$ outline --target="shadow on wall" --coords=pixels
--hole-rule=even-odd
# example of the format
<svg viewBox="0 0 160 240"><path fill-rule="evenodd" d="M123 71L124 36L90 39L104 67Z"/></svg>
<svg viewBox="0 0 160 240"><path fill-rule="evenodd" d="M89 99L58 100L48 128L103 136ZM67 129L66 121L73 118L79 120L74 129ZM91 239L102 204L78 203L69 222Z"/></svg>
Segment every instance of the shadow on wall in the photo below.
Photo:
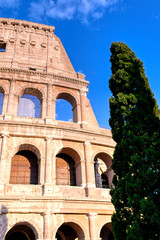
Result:
<svg viewBox="0 0 160 240"><path fill-rule="evenodd" d="M8 209L3 205L1 205L0 220L0 240L1 240L5 239L5 235L7 231L8 225L8 221L7 216L6 214L8 213Z"/></svg>

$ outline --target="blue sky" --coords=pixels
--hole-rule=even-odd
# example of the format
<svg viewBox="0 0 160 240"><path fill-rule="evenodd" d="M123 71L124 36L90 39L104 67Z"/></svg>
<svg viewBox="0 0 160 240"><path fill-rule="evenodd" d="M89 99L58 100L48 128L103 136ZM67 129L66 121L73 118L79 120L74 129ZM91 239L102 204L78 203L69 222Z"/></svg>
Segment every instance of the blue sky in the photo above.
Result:
<svg viewBox="0 0 160 240"><path fill-rule="evenodd" d="M88 98L89 98L99 124L102 127L109 128L108 119L109 121L109 106L108 102L111 95L108 85L108 82L111 75L110 53L110 47L112 42L117 41L121 41L126 43L144 63L145 71L151 87L159 106L160 106L160 30L160 0L73 0L0 0L0 17L5 17L26 20L55 26L55 33L61 40L76 71L86 74L86 79L90 82L89 87Z"/></svg>

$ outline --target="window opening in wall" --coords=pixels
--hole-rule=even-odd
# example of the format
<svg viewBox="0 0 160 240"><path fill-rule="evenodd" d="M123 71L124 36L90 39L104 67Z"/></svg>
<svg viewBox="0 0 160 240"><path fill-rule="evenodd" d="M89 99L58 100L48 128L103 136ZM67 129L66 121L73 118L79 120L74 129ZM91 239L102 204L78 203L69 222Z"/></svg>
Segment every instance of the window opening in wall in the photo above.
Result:
<svg viewBox="0 0 160 240"><path fill-rule="evenodd" d="M65 185L76 186L75 166L74 160L69 155L62 153L61 153L56 156L56 184L59 185Z"/></svg>
<svg viewBox="0 0 160 240"><path fill-rule="evenodd" d="M36 71L38 69L31 67L29 67L29 70L32 71Z"/></svg>
<svg viewBox="0 0 160 240"><path fill-rule="evenodd" d="M0 52L5 52L6 50L6 43L0 42Z"/></svg>
<svg viewBox="0 0 160 240"><path fill-rule="evenodd" d="M107 173L107 168L105 164L101 159L97 158L95 158L94 161L94 165L95 179L95 183L97 188L109 188L108 178Z"/></svg>
<svg viewBox="0 0 160 240"><path fill-rule="evenodd" d="M66 225L68 224L64 224L62 225L61 225L56 234L56 239L59 240L65 239L72 240L79 239L77 234L75 230L70 226ZM83 237L82 239L84 239Z"/></svg>
<svg viewBox="0 0 160 240"><path fill-rule="evenodd" d="M64 121L73 122L73 118L72 105L67 101L63 99L57 99L56 104L56 120L59 120Z"/></svg>
<svg viewBox="0 0 160 240"><path fill-rule="evenodd" d="M114 240L114 237L112 231L105 225L104 225L101 230L100 235L100 239L103 240Z"/></svg>
<svg viewBox="0 0 160 240"><path fill-rule="evenodd" d="M36 156L33 152L24 150L17 153L12 159L11 169L10 178L10 184L38 184L38 160Z"/></svg>
<svg viewBox="0 0 160 240"><path fill-rule="evenodd" d="M2 113L3 108L4 94L0 92L0 116Z"/></svg>
<svg viewBox="0 0 160 240"><path fill-rule="evenodd" d="M6 235L5 240L16 240L14 239L19 240L34 240L36 239L34 234L31 228L26 225L21 224L17 224L19 225L15 225L13 228L12 227Z"/></svg>
<svg viewBox="0 0 160 240"><path fill-rule="evenodd" d="M23 94L25 95L22 95L19 101L18 107L17 116L25 117L29 117L40 118L41 112L41 108L40 101L36 96L28 94Z"/></svg>

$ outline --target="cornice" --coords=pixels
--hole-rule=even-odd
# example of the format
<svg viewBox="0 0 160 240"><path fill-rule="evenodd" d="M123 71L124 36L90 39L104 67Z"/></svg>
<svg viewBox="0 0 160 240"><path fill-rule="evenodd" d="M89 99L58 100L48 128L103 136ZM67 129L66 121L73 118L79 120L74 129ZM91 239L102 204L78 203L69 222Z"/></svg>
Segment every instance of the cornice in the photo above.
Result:
<svg viewBox="0 0 160 240"><path fill-rule="evenodd" d="M75 78L67 77L51 73L46 73L37 71L25 70L17 68L9 68L1 67L0 70L0 72L11 73L16 73L29 75L34 76L38 76L48 78L49 81L46 82L51 82L51 77L53 80L53 78L60 81L73 83L78 84L85 85L87 87L89 83L88 81Z"/></svg>
<svg viewBox="0 0 160 240"><path fill-rule="evenodd" d="M101 131L100 127L99 130L95 131L87 129L88 130L79 128L75 129L65 126L64 127L55 125L45 124L38 124L25 123L21 122L17 123L2 121L0 121L0 125L4 125L4 129L7 123L7 129L9 130L11 125L12 126L21 126L22 128L29 127L34 127L40 129L52 130L59 131L55 133L57 134L53 136L50 136L54 138L55 139L59 139L63 140L79 142L82 143L86 141L86 139L90 141L92 145L93 144L113 148L115 148L115 143L112 138L112 136L110 130L104 129L102 129L107 131L101 132ZM12 130L9 134L11 135L9 136L20 137L40 138L46 138L46 134L41 133L39 134L35 134L28 133L26 136L26 133L22 132L12 132ZM75 138L69 137L73 135L73 134L79 136L80 133L81 137L82 138ZM48 131L47 134L48 136ZM105 142L104 140L105 137Z"/></svg>
<svg viewBox="0 0 160 240"><path fill-rule="evenodd" d="M0 18L0 24L4 25L5 28L7 25L12 26L17 28L18 27L22 27L35 29L44 31L45 32L47 31L51 33L54 33L55 28L54 26L50 26L42 24L31 22L23 20L20 20L8 18Z"/></svg>

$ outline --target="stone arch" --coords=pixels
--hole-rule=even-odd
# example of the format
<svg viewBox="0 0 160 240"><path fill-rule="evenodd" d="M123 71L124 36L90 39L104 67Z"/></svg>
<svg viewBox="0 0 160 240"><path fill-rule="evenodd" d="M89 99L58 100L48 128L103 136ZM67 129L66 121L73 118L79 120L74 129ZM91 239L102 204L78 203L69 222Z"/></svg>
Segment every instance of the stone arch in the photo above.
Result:
<svg viewBox="0 0 160 240"><path fill-rule="evenodd" d="M25 116L30 117L34 117L38 118L42 117L42 105L43 95L42 91L36 88L31 87L27 87L25 88L21 88L17 95L18 97L18 102L17 115L20 116L24 117Z"/></svg>
<svg viewBox="0 0 160 240"><path fill-rule="evenodd" d="M110 223L106 223L101 226L99 230L99 235L98 233L99 238L101 238L103 240L114 240L114 235L113 235L111 223L109 222Z"/></svg>
<svg viewBox="0 0 160 240"><path fill-rule="evenodd" d="M76 182L76 186L81 186L82 182L82 176L81 161L81 156L79 152L78 153L77 149L72 148L68 146L66 146L62 148L57 151L54 159L56 159L56 156L60 156L60 154L64 154L71 157L74 161L75 167L75 174ZM56 162L54 165L56 166Z"/></svg>
<svg viewBox="0 0 160 240"><path fill-rule="evenodd" d="M12 155L12 156L16 154L18 152L24 150L32 151L37 157L40 162L41 157L41 153L37 146L26 142L27 143L23 143L15 147L13 152Z"/></svg>
<svg viewBox="0 0 160 240"><path fill-rule="evenodd" d="M93 156L92 160L94 163L95 181L96 187L101 188L110 188L112 185L112 181L114 173L111 167L112 163L112 158L108 153L101 151L103 152L98 152Z"/></svg>
<svg viewBox="0 0 160 240"><path fill-rule="evenodd" d="M67 239L65 235L66 235L66 231L69 230L71 231L73 229L75 232L77 236L75 237L79 239L77 240L82 240L87 239L87 232L85 228L82 224L83 223L81 223L75 219L71 218L73 219L68 219L65 221L61 223L59 227L57 227L57 230L55 238L56 238L57 234L59 231L63 234L60 236L62 236L61 240L65 240ZM72 238L73 237L69 238L72 239ZM69 227L68 229L66 228ZM74 237L73 240L75 239Z"/></svg>
<svg viewBox="0 0 160 240"><path fill-rule="evenodd" d="M43 91L37 88L34 88L32 84L31 86L28 86L23 88L21 87L22 88L18 90L16 95L20 98L22 95L26 94L30 94L35 96L40 100L42 100L44 96L44 95Z"/></svg>
<svg viewBox="0 0 160 240"><path fill-rule="evenodd" d="M70 103L72 107L73 117L73 122L76 122L77 124L78 120L78 115L77 104L78 100L77 99L73 94L74 93L66 92L61 92L57 94L56 99L56 100L61 99L65 100Z"/></svg>
<svg viewBox="0 0 160 240"><path fill-rule="evenodd" d="M3 88L0 84L0 92L3 94L7 93L6 92L4 85Z"/></svg>
<svg viewBox="0 0 160 240"><path fill-rule="evenodd" d="M10 171L10 183L20 184L39 184L40 180L40 164L41 154L38 148L35 146L31 144L23 143L15 148L14 150L14 154L12 156ZM19 163L24 166L22 166L20 167ZM23 168L24 170L21 169Z"/></svg>
<svg viewBox="0 0 160 240"><path fill-rule="evenodd" d="M16 223L12 224L5 235L5 236L4 240L7 240L7 236L10 231L12 231L12 229L16 229L17 227L17 231L19 229L20 231L20 227L23 226L23 232L25 227L26 225L26 227L31 229L35 237L35 240L37 240L39 237L39 231L36 229L38 229L37 226L36 227L32 220L28 221L30 222L23 220L25 221L16 221Z"/></svg>

